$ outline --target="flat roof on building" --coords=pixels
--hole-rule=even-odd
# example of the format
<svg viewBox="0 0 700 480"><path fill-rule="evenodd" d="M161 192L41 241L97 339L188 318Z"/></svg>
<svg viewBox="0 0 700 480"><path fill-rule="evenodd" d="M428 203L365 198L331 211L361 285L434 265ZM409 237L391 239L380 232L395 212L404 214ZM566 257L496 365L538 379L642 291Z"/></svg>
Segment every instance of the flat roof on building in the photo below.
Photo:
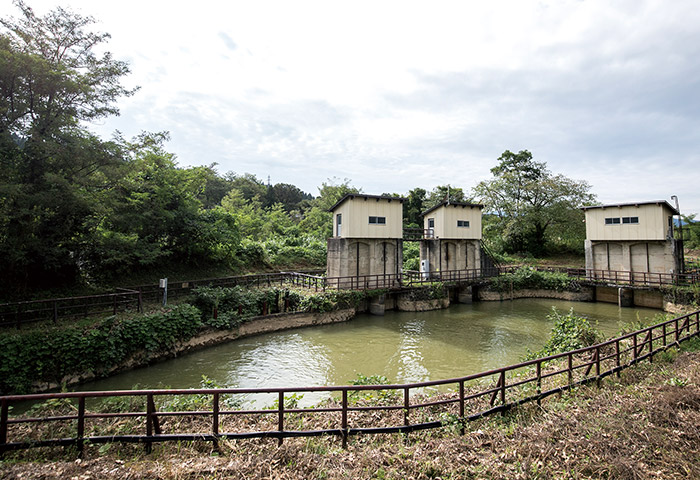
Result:
<svg viewBox="0 0 700 480"><path fill-rule="evenodd" d="M462 202L455 202L445 201L427 210L420 215L424 216L437 209L441 207L450 205L452 206L466 208L468 207L473 208L478 208L483 209L483 205L479 204L466 203Z"/></svg>
<svg viewBox="0 0 700 480"><path fill-rule="evenodd" d="M665 200L657 200L655 201L633 202L629 203L611 204L605 205L587 206L580 208L583 210L598 209L613 208L617 207L636 206L636 207L644 205L665 205L669 209L676 215L680 213Z"/></svg>
<svg viewBox="0 0 700 480"><path fill-rule="evenodd" d="M331 212L333 211L343 203L349 199L358 198L366 200L372 199L377 201L382 200L393 201L397 201L402 204L406 199L403 197L386 196L376 195L370 195L358 193L350 193L341 198L336 204L331 207L328 211Z"/></svg>

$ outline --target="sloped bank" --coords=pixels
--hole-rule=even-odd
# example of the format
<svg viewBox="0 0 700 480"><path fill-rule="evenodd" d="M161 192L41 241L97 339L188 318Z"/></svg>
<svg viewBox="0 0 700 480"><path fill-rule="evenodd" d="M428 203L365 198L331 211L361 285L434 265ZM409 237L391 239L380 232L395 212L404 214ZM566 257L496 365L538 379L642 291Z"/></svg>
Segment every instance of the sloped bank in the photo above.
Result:
<svg viewBox="0 0 700 480"><path fill-rule="evenodd" d="M175 346L174 356L238 339L256 335L303 327L316 326L345 322L353 318L356 314L355 309L345 309L322 313L304 312L280 313L252 318L240 326L227 330L207 329L196 336Z"/></svg>

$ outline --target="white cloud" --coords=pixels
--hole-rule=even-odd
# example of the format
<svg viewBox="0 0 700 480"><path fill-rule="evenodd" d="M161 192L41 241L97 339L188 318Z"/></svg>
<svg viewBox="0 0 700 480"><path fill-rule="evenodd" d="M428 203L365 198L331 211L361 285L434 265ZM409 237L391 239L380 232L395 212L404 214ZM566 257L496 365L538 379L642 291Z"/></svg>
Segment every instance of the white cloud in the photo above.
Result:
<svg viewBox="0 0 700 480"><path fill-rule="evenodd" d="M249 172L281 182L293 183L312 193L327 177L348 177L370 194L450 183L468 190L485 177L502 151L527 149L557 173L589 181L603 202L680 197L682 210L700 212L700 194L697 190L700 95L700 11L693 0L661 1L506 1L484 2L443 1L339 2L316 1L202 2L174 7L171 2L61 0L60 4L100 19L99 28L113 35L109 47L116 57L130 61L133 74L124 82L143 86L135 96L120 103L122 115L94 127L105 136L117 127L129 136L144 130L172 132L171 148L183 164L220 163L219 171ZM40 14L60 2L56 0L29 0ZM16 11L9 0L0 0L3 12Z"/></svg>

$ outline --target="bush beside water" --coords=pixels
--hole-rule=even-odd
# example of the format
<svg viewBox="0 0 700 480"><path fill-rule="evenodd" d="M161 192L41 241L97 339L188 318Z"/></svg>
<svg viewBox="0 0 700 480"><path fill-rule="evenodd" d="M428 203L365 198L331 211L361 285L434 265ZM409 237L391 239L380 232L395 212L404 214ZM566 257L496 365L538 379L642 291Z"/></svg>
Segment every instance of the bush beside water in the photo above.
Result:
<svg viewBox="0 0 700 480"><path fill-rule="evenodd" d="M550 337L543 347L538 351L529 353L526 357L528 359L535 359L582 348L596 344L603 340L603 336L592 326L587 318L576 315L572 307L567 314L562 314L554 307L552 307L552 312L546 316L549 320L554 322Z"/></svg>
<svg viewBox="0 0 700 480"><path fill-rule="evenodd" d="M167 310L146 315L112 316L103 319L84 321L78 324L21 331L5 331L0 334L0 395L30 392L33 384L40 382L60 384L67 377L92 373L98 377L104 376L134 355L144 354L148 356L170 351L177 342L189 340L198 334L204 326L223 330L233 328L252 318L261 315L265 308L269 312L280 311L286 305L288 311L323 312L356 307L369 296L379 294L383 291L332 291L309 295L279 288L251 289L237 286L232 288L204 287L196 289L190 304L183 304Z"/></svg>
<svg viewBox="0 0 700 480"><path fill-rule="evenodd" d="M522 267L512 273L506 273L490 279L491 286L498 292L507 292L520 289L543 289L559 291L572 291L577 292L581 290L581 286L576 280L571 278L565 273L560 273L541 271L528 267Z"/></svg>
<svg viewBox="0 0 700 480"><path fill-rule="evenodd" d="M176 342L194 337L200 327L200 311L192 305L180 305L169 310L152 314L118 318L113 316L95 322L87 326L62 327L4 334L0 336L0 393L27 393L35 382L60 383L67 376L90 372L98 376L106 375L110 370L138 352L161 352L170 350Z"/></svg>

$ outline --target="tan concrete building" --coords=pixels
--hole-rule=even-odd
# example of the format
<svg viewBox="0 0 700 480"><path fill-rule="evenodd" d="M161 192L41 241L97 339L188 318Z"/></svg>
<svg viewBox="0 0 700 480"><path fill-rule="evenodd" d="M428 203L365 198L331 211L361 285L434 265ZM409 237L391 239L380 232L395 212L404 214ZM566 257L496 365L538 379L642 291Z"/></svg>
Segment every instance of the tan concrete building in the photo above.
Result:
<svg viewBox="0 0 700 480"><path fill-rule="evenodd" d="M481 251L480 244L482 236L482 213L483 205L464 203L443 202L423 213L425 237L421 242L420 257L422 271L448 271L481 268Z"/></svg>
<svg viewBox="0 0 700 480"><path fill-rule="evenodd" d="M348 194L329 209L333 216L333 237L328 239L327 277L359 277L396 274L401 273L403 241L403 206L404 198L358 194Z"/></svg>
<svg viewBox="0 0 700 480"><path fill-rule="evenodd" d="M633 272L668 273L679 273L681 269L681 258L679 245L674 238L673 216L678 215L678 211L664 200L656 201L584 207L586 227L585 256L587 269Z"/></svg>

